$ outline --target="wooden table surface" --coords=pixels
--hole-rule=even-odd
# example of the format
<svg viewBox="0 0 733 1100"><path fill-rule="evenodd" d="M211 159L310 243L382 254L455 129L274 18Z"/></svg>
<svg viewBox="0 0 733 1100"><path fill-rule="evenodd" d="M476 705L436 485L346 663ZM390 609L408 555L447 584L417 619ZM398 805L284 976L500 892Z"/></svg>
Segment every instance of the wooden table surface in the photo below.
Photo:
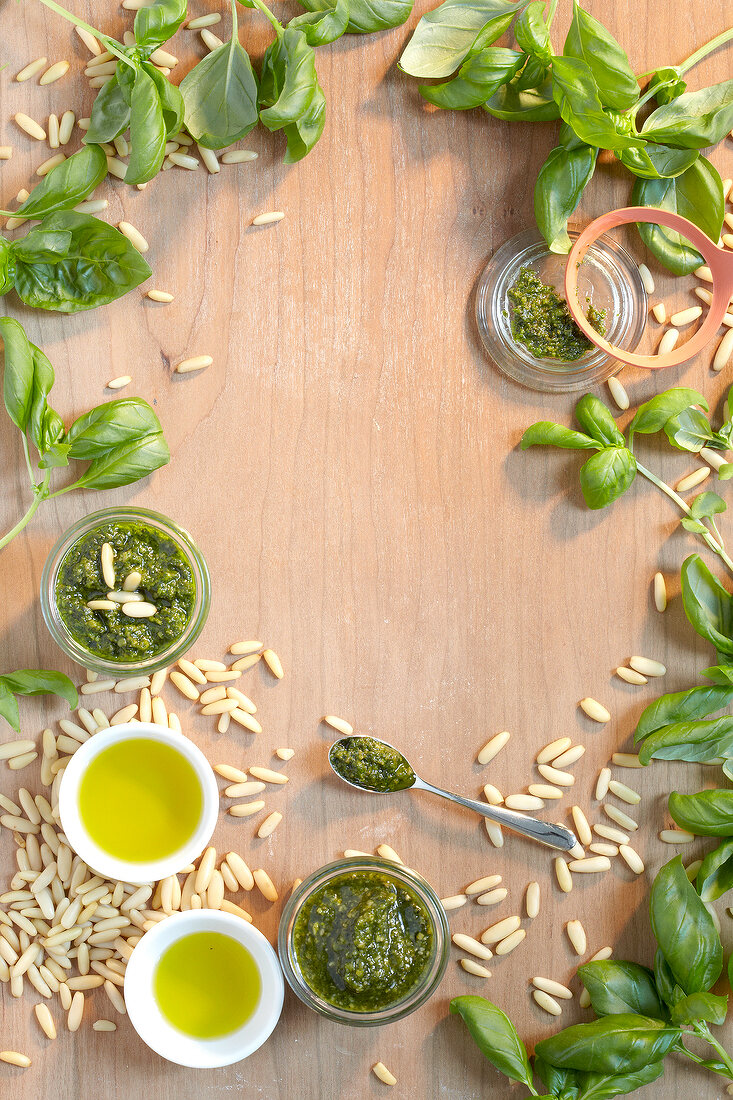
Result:
<svg viewBox="0 0 733 1100"><path fill-rule="evenodd" d="M495 911L468 905L450 917L451 928L477 934L498 917L521 911L524 888L533 877L542 884L542 909L519 950L494 964L488 982L463 973L454 954L438 994L412 1017L380 1030L351 1030L323 1021L288 993L281 1023L270 1042L244 1063L212 1072L183 1070L150 1053L123 1018L115 1035L93 1033L90 1021L110 1011L101 992L90 997L82 1030L49 1043L39 1034L29 994L16 1003L3 986L0 1046L30 1052L31 1070L0 1066L0 1090L16 1099L184 1100L233 1092L273 1100L377 1097L386 1093L369 1068L381 1058L399 1078L393 1095L414 1098L518 1097L522 1093L485 1062L447 1008L451 995L480 992L506 1009L529 1044L557 1027L531 1000L528 979L541 972L579 988L564 924L579 917L588 931L589 954L610 943L618 956L651 961L646 899L650 880L674 851L658 841L669 789L695 790L714 778L697 767L663 763L621 776L643 791L638 846L648 870L638 880L620 863L561 896L553 880L550 852L508 835L504 849L493 850L477 817L425 796L359 796L327 773L325 712L343 715L359 730L394 740L432 781L476 797L489 779L506 792L525 788L539 747L564 733L587 745L574 789L555 810L567 820L574 800L595 816L594 780L613 750L628 746L639 711L661 691L687 687L714 656L686 624L679 597L679 563L694 547L666 499L644 482L606 512L589 513L580 496L575 455L516 449L523 429L538 417L570 421L574 397L535 394L506 381L481 351L472 314L474 284L493 249L532 222L532 181L555 136L555 126L510 126L475 112L443 113L428 109L395 62L419 14L404 28L367 38L349 37L318 51L318 72L329 102L325 134L313 153L295 168L282 165L283 141L259 130L243 142L260 153L257 162L225 167L219 175L168 171L142 192L105 182L109 221L131 220L151 242L152 285L175 292L173 305L155 305L137 290L112 306L72 317L11 309L57 368L53 404L69 419L109 396L104 383L123 372L134 376L130 390L155 404L174 454L170 465L134 489L64 497L43 506L30 528L2 552L0 667L68 667L43 626L37 594L44 557L61 530L94 508L132 502L167 513L190 529L212 568L214 602L195 655L219 658L236 637L261 637L280 653L287 674L280 684L258 667L240 682L258 703L262 735L219 734L169 687L166 698L212 761L269 765L276 746L295 747L288 786L266 796L285 818L270 840L254 840L256 822L222 817L214 843L269 869L280 891L350 847L368 850L387 841L445 897L485 873L501 872L510 895ZM0 140L16 150L0 167L3 201L10 201L48 151L19 132L10 118L19 109L38 117L92 102L82 72L86 52L66 24L36 3L5 4L0 15L6 69L0 75ZM678 61L727 26L725 0L693 5L660 0L593 2L589 6L618 35L638 70ZM699 387L715 407L731 378L711 374L709 356L660 377L625 371L633 404L674 383ZM9 527L30 501L17 433L3 420L0 447L2 528ZM721 1097L726 1084L676 1064L643 1094L652 1100ZM631 180L621 169L598 170L578 222L627 201ZM665 680L640 688L623 685L611 671L632 653L653 654L670 668ZM48 88L12 82L14 72L40 54L73 60L70 75ZM695 466L694 459L651 444L648 461L671 481ZM130 17L109 4L77 3L74 10L120 35ZM22 703L25 737L62 716L61 705ZM692 75L693 88L730 77L731 53L722 51ZM476 766L476 753L490 735L505 728L513 738L489 768ZM280 907L250 896L255 923L274 942ZM605 728L588 721L576 704L586 694L601 699L614 715ZM215 357L209 371L172 378L171 363L202 352ZM652 607L650 581L662 568L673 599L664 617ZM202 51L197 36L182 30L172 46L185 70ZM242 12L242 40L259 58L268 32ZM19 774L2 767L0 790L39 782L35 767ZM689 302L692 280L673 286L657 273L668 301ZM269 208L286 211L281 224L253 229L251 217ZM733 174L731 141L711 153L724 176ZM0 837L0 864L9 873L14 845L8 833ZM576 996L559 1023L581 1018Z"/></svg>

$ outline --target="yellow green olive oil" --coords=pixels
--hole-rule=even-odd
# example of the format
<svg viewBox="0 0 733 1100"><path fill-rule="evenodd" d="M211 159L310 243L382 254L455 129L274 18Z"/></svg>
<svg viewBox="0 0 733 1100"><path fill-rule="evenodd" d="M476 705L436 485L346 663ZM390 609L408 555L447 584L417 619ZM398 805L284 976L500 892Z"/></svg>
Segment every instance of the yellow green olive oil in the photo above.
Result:
<svg viewBox="0 0 733 1100"><path fill-rule="evenodd" d="M258 968L250 952L233 937L217 932L197 932L182 937L169 946L160 958L154 974L154 995L161 1012L171 1025L195 1038L214 1039L233 1033L246 1023L255 1012L261 993L261 980Z"/></svg>
<svg viewBox="0 0 733 1100"><path fill-rule="evenodd" d="M193 767L183 755L168 744L142 737L122 740L99 753L90 763L80 783L78 799L81 820L89 835L100 848L116 858L131 862L149 862L164 858L179 850L193 835L201 818L203 799L200 781Z"/></svg>

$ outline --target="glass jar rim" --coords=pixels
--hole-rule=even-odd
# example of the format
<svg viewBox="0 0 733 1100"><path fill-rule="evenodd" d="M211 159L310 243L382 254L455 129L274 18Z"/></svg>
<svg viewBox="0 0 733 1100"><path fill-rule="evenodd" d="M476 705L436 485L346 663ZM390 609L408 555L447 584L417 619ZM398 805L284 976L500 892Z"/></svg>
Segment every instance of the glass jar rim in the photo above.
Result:
<svg viewBox="0 0 733 1100"><path fill-rule="evenodd" d="M291 988L301 1001L317 1012L333 1021L353 1026L377 1026L404 1018L426 1002L436 989L446 969L450 947L450 934L446 913L434 888L415 870L380 857L368 856L345 857L323 866L304 879L288 900L281 916L278 932L278 953L285 976ZM350 1011L331 1004L316 993L306 982L298 966L293 947L293 932L296 919L302 907L317 889L341 875L356 871L372 872L376 870L385 874L413 891L426 910L433 930L433 946L429 963L420 979L405 997L384 1009L365 1012Z"/></svg>
<svg viewBox="0 0 733 1100"><path fill-rule="evenodd" d="M211 598L211 578L205 558L188 531L164 514L142 507L122 505L94 511L78 520L63 532L48 554L43 569L40 588L41 609L46 626L57 645L73 660L85 668L121 679L148 673L173 663L185 654L202 631L208 615ZM70 549L80 538L106 523L115 520L122 522L138 520L163 531L171 537L190 565L194 579L196 591L194 605L183 633L165 649L146 660L124 661L102 658L88 650L71 636L58 611L55 588L60 567Z"/></svg>

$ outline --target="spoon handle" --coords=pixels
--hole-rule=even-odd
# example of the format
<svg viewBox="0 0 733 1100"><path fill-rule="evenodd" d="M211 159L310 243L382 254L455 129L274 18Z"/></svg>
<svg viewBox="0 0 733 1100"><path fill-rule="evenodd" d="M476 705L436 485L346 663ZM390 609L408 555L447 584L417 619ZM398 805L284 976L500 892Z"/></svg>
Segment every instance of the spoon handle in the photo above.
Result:
<svg viewBox="0 0 733 1100"><path fill-rule="evenodd" d="M568 852L578 844L576 836L564 826L542 820L498 806L492 805L449 792L417 778L412 789L422 789L456 803L506 827L514 831L553 848Z"/></svg>

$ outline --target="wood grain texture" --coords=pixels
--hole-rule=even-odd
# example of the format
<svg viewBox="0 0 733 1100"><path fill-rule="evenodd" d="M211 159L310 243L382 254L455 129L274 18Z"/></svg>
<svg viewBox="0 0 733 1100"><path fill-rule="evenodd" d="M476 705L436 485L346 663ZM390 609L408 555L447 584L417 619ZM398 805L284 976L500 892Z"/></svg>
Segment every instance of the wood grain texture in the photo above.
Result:
<svg viewBox="0 0 733 1100"><path fill-rule="evenodd" d="M268 765L277 746L295 747L287 788L267 794L267 810L282 809L285 819L271 839L255 840L256 821L221 819L215 843L269 869L280 890L344 850L389 843L445 897L480 875L500 872L511 892L490 914L471 903L450 917L451 928L476 934L497 917L520 911L526 882L540 880L543 906L524 943L483 981L463 973L454 956L438 994L419 1012L388 1029L357 1031L324 1022L288 995L281 1025L268 1045L244 1063L215 1072L193 1072L165 1063L141 1044L125 1019L115 1035L92 1033L91 1019L109 1014L99 993L89 1000L83 1029L49 1044L39 1033L28 994L16 1004L4 986L0 1046L29 1052L35 1063L27 1072L0 1065L0 1088L17 1098L193 1100L226 1092L273 1100L378 1097L385 1090L368 1069L379 1058L398 1076L397 1096L458 1099L519 1096L482 1058L447 1009L451 995L484 992L508 1011L529 1044L554 1028L531 999L528 982L535 972L571 981L576 963L563 929L568 919L583 920L592 953L608 942L618 954L650 961L646 897L651 876L673 852L657 841L670 787L691 791L712 780L706 769L662 763L630 779L644 794L638 845L648 868L640 880L619 866L561 896L553 884L550 853L512 837L496 852L475 817L422 796L357 796L327 775L325 712L404 746L427 779L475 796L489 778L507 792L526 786L538 747L564 733L587 744L574 789L555 810L565 821L574 800L596 817L594 778L613 750L629 744L637 714L660 691L686 687L713 656L686 624L678 594L678 564L693 547L665 498L639 483L610 512L590 513L582 505L573 455L515 449L525 425L540 417L570 421L573 398L533 394L506 381L480 351L472 315L474 284L493 249L532 221L532 181L555 136L555 126L511 127L476 112L432 112L394 64L419 12L407 27L369 38L350 37L318 52L318 71L328 99L327 131L314 152L299 167L282 166L282 140L259 131L243 143L259 151L259 161L208 174L167 171L143 192L106 182L110 221L131 220L151 242L152 285L176 293L173 305L155 305L137 291L110 307L71 318L14 310L57 368L54 405L69 417L102 400L107 379L129 372L133 391L155 403L172 446L172 464L136 489L65 497L43 506L30 529L2 553L0 667L64 666L42 622L37 596L43 560L61 530L93 508L131 501L165 512L189 527L208 559L215 585L211 614L196 654L219 657L236 637L262 637L281 654L287 674L279 685L258 667L241 684L257 702L265 732L255 739L234 729L222 737L169 691L167 698L212 761ZM0 18L6 68L0 75L1 140L16 147L12 161L0 163L2 199L9 201L49 151L18 132L10 117L20 109L36 117L91 102L82 73L86 53L68 27L37 3L4 4ZM640 70L677 61L725 27L728 4L592 0L589 10L610 24ZM702 389L714 408L730 379L711 375L707 358L657 378L626 371L632 403L679 382ZM28 506L28 491L17 435L4 420L0 440L3 530ZM678 1065L643 1094L651 1100L720 1097L724 1084ZM627 201L631 183L622 169L602 168L593 182L580 221ZM620 683L611 670L633 652L657 656L670 667L666 680L638 689ZM12 83L13 73L40 54L74 59L70 76L48 88ZM696 464L651 443L648 462L673 481ZM79 2L75 11L120 33L130 19L106 4ZM487 769L474 764L477 749L500 728L512 731L510 744ZM722 51L692 75L692 87L730 77L730 53ZM23 703L26 736L62 715L58 705ZM211 369L186 379L171 376L171 364L201 352L215 357ZM576 705L585 694L600 698L614 714L606 728L588 721ZM664 618L653 609L650 582L661 567L674 597ZM182 30L172 46L186 70L201 51L199 37ZM279 910L253 898L254 922L274 941ZM242 13L242 42L259 57L268 32ZM659 274L660 291L676 303L690 301L690 279L675 287ZM0 789L10 794L35 775L1 768ZM251 217L268 208L287 212L282 224L254 230ZM733 174L731 141L711 154L724 176ZM11 868L13 844L0 835L0 866ZM561 1022L581 1016L575 1000Z"/></svg>

